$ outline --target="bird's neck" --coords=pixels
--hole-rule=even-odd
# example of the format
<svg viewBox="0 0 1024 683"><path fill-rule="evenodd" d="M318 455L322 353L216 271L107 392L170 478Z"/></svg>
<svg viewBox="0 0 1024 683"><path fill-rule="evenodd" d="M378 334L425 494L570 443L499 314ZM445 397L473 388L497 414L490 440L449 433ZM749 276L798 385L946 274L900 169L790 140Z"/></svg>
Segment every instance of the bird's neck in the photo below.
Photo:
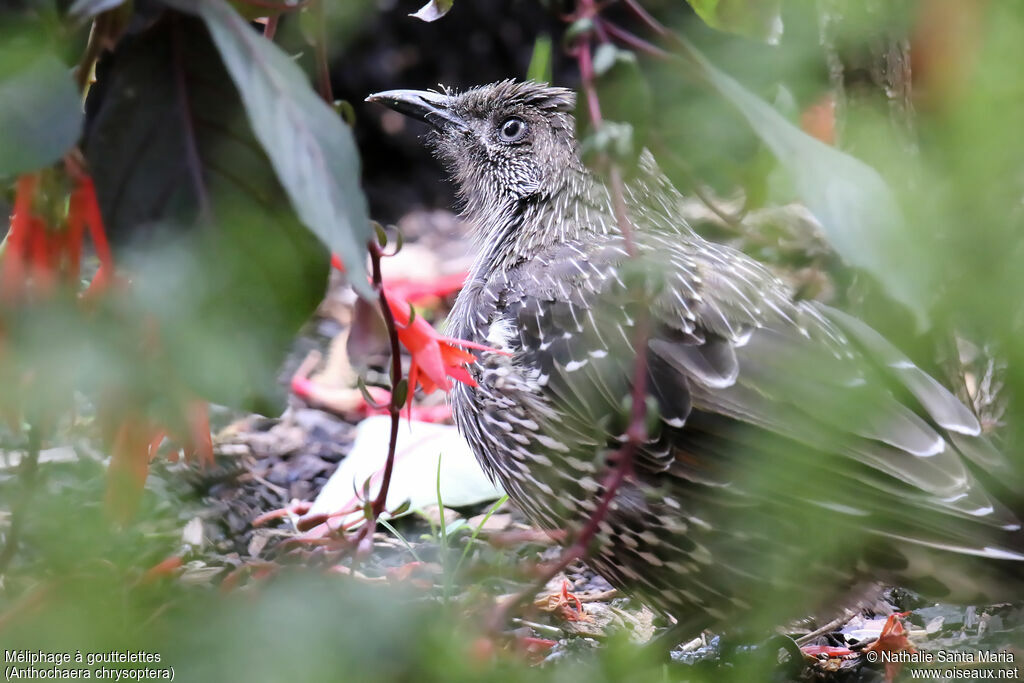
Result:
<svg viewBox="0 0 1024 683"><path fill-rule="evenodd" d="M550 248L564 243L586 241L620 233L609 188L594 174L580 164L561 174L558 186L528 197L492 196L485 201L467 202L463 216L475 226L479 247L476 275L485 277L490 272L508 269L533 258ZM645 233L673 234L681 241L703 241L680 216L682 196L662 173L649 152L644 150L635 172L625 184L623 194L626 212L633 226L634 236L642 240Z"/></svg>

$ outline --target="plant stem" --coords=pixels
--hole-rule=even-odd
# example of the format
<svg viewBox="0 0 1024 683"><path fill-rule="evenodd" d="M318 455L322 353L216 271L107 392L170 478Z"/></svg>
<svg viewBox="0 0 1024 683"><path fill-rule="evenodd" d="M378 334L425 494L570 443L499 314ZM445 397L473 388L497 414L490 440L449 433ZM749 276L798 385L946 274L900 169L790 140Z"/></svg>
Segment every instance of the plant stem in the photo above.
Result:
<svg viewBox="0 0 1024 683"><path fill-rule="evenodd" d="M608 32L610 36L630 48L636 51L661 60L667 60L671 58L671 53L628 31L610 22L602 20L601 24Z"/></svg>
<svg viewBox="0 0 1024 683"><path fill-rule="evenodd" d="M317 79L318 91L322 99L329 105L333 105L334 100L330 78L330 73L326 43L326 29L324 7L325 0L319 0L313 6L312 10L315 14L315 23L317 27L317 33L315 43L315 52L317 68Z"/></svg>
<svg viewBox="0 0 1024 683"><path fill-rule="evenodd" d="M623 0L623 4L643 23L660 36L672 38L672 34L667 28L651 15L640 5L638 0Z"/></svg>
<svg viewBox="0 0 1024 683"><path fill-rule="evenodd" d="M276 15L267 18L264 28L264 37L268 40L273 41L278 27L280 17Z"/></svg>
<svg viewBox="0 0 1024 683"><path fill-rule="evenodd" d="M379 306L387 329L391 354L391 394L388 405L388 411L390 418L390 430L387 454L379 492L370 505L369 515L351 543L354 553L353 568L360 558L370 550L365 541L372 538L378 519L384 511L394 468L402 404L398 395L397 387L403 378L400 347L395 320L383 287L381 268L382 248L373 238L367 243L371 261L371 282L378 295Z"/></svg>
<svg viewBox="0 0 1024 683"><path fill-rule="evenodd" d="M633 345L636 355L632 378L630 419L624 442L613 456L602 482L603 493L597 507L556 562L543 567L536 582L499 605L492 616L492 630L497 630L504 624L508 611L528 597L574 561L585 558L622 485L633 472L633 460L639 447L647 437L646 420L647 359L645 351L649 336L649 319L646 306L642 306L637 321ZM580 72L582 89L585 95L592 125L597 131L604 125L596 83L592 52L593 35L587 34L576 48L576 56ZM618 227L622 236L630 259L637 255L633 226L628 215L623 178L618 164L612 159L606 159L609 170L612 205ZM602 43L609 42L609 34L604 31L595 0L578 0L576 16L594 18L595 34Z"/></svg>
<svg viewBox="0 0 1024 683"><path fill-rule="evenodd" d="M380 490L372 505L374 521L383 512L393 471L402 404L399 401L397 386L402 379L401 355L396 324L383 288L380 261L382 254L381 247L375 242L371 240L369 247L371 258L372 282L378 294L381 312L386 324L391 354L391 381L392 389L387 411L391 419L388 452Z"/></svg>

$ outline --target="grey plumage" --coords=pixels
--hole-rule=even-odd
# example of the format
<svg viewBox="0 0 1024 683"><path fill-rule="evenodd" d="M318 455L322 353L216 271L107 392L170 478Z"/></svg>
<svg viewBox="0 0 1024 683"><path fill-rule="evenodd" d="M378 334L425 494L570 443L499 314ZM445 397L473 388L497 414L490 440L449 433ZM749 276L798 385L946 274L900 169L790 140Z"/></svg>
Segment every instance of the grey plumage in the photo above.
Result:
<svg viewBox="0 0 1024 683"><path fill-rule="evenodd" d="M646 151L624 193L638 255L630 262L606 186L579 161L574 135L571 90L507 81L459 93L392 91L370 97L435 125L434 147L457 183L467 219L478 227L480 254L450 317L452 335L494 346L511 355L482 352L472 370L479 386L457 385L452 395L455 420L483 465L533 521L551 530L583 524L597 506L607 457L619 448L635 355L635 320L650 314L648 392L658 420L601 529L593 563L608 579L697 627L712 625L757 602L755 587L769 585L799 605L809 580L836 586L822 598L864 577L928 586L950 598L1003 597L1021 589L1006 578L1020 572L1024 542L1017 517L982 488L975 473L1010 472L1005 459L981 436L978 421L954 396L864 323L818 303L793 301L787 288L764 267L738 251L703 240L678 218L680 196ZM856 540L822 558L802 538L817 531L800 526L809 522ZM779 572L779 567L799 568L800 577Z"/></svg>

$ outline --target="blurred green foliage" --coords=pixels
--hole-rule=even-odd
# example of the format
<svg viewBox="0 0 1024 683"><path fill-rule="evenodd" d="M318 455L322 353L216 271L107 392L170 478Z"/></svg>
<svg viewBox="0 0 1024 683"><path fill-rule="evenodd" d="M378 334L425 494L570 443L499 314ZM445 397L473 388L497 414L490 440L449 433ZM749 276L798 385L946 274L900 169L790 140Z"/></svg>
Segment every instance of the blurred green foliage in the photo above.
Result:
<svg viewBox="0 0 1024 683"><path fill-rule="evenodd" d="M818 215L840 254L889 285L924 269L928 283L908 297L934 324L933 337L901 333L916 359L935 360L935 338L953 327L1009 364L1002 395L1024 394L1023 240L1024 122L1024 4L1011 2L975 3L951 25L942 23L949 2L822 2L814 12L804 2L768 3L768 19L743 15L745 2L691 3L710 26L760 35L777 20L785 27L777 45L714 30L690 17L684 3L654 0L645 6L701 50L718 72L655 61L622 48L605 48L598 65L606 118L632 125L636 151L647 144L683 191L709 186L723 196L742 191L750 208L822 197ZM84 312L69 296L32 309L4 311L4 363L34 372L30 385L12 371L0 392L21 414L0 436L0 450L25 451L23 419L46 426L46 438L79 430L96 437L89 408L80 421L69 418L82 394L93 398L111 386L131 389L124 403L157 416L186 389L219 402L273 411L277 367L290 338L320 300L326 280L328 247L342 252L360 283L361 245L370 234L348 127L326 116L308 81L282 65L292 59L220 5L212 15L195 2L167 3L206 20L140 1L140 22L100 64L83 143L112 235L125 237L118 257L136 277L131 288ZM0 649L84 651L136 648L159 653L182 680L581 680L762 679L763 669L678 673L618 638L598 650L537 670L515 655L482 650L476 616L467 619L462 606L298 569L225 595L211 586L142 580L145 569L180 550L180 529L199 504L168 483L180 472L150 479L139 518L129 528L114 529L100 507L105 469L86 458L74 465L46 466L22 533L23 549L4 572L0 601ZM67 67L85 45L85 29L44 2L0 8L0 173L10 186L16 173L55 163L79 137L81 117ZM824 575L808 571L810 556L848 561L865 548L861 529L819 529L816 509L775 500L795 552L771 554L777 565L761 571L788 579L785 589L744 596L758 608L740 629L763 634ZM828 495L828 465L787 452L797 469L776 468L768 457L741 473L743 486L767 495L813 487ZM885 59L882 38L910 48L914 86L906 96L865 73L863 64ZM807 110L836 89L835 150L795 135ZM373 16L370 3L329 3L326 8L330 37L348 38ZM991 417L1003 446L1022 469L1019 402ZM878 299L858 300L847 268L833 261L836 300L880 317ZM552 41L532 35L531 77L550 78ZM301 22L285 23L283 40L311 39L323 25L304 7ZM867 165L894 199L900 219L864 187ZM18 497L17 471L6 467L0 475L2 508ZM148 348L138 320L152 319L161 331L161 350ZM756 539L762 523L737 510L735 526ZM307 144L332 155L325 169L303 153ZM459 6L437 1L426 7L439 15ZM296 58L313 72L314 49ZM846 418L854 419L864 406L847 406ZM467 568L467 574L483 586L488 578Z"/></svg>

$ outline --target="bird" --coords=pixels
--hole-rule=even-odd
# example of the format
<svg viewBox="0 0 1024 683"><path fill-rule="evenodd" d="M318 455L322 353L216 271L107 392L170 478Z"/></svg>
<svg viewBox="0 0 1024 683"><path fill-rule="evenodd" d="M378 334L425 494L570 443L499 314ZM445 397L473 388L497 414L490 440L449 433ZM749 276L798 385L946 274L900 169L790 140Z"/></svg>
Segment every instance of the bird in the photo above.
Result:
<svg viewBox="0 0 1024 683"><path fill-rule="evenodd" d="M765 619L796 618L832 606L852 591L878 580L945 601L986 602L1020 598L1024 541L1011 483L1020 480L1012 462L985 437L975 413L874 329L847 313L815 301L795 300L790 289L764 265L738 250L702 239L680 216L681 195L645 148L619 187L583 163L575 131L575 91L532 81L506 80L465 90L389 90L366 98L430 125L429 143L456 185L463 216L475 229L479 254L447 320L453 336L487 346L469 368L474 382L456 385L450 396L454 420L484 469L533 523L547 530L577 529L598 522L587 562L610 583L695 632ZM595 516L624 443L633 399L646 401L646 433L603 519ZM643 355L646 379L638 393L633 382L638 353Z"/></svg>

